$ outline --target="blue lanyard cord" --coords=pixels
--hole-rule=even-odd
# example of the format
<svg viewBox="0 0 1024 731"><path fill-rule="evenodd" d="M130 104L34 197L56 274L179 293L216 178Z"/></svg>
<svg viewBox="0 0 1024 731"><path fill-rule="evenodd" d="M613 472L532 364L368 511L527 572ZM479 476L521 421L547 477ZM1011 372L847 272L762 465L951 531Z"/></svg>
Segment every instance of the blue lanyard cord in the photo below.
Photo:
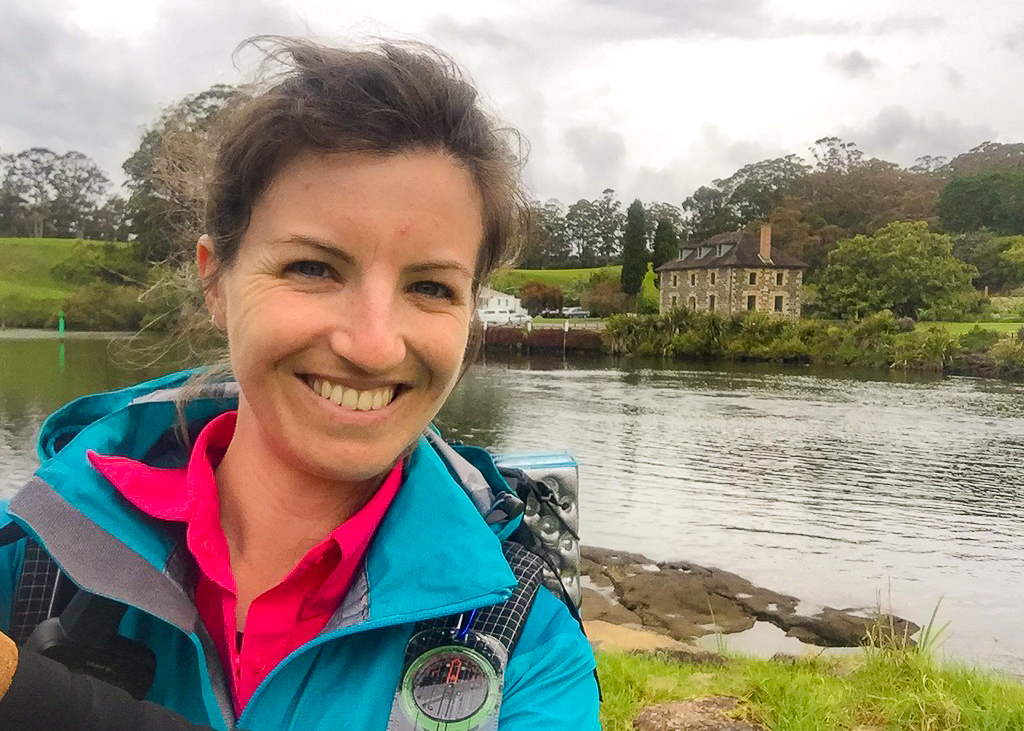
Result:
<svg viewBox="0 0 1024 731"><path fill-rule="evenodd" d="M468 634L478 611L477 609L472 609L468 614L468 616L465 614L460 617L459 624L457 628L456 639L463 641ZM464 623L463 620L464 616L466 618Z"/></svg>

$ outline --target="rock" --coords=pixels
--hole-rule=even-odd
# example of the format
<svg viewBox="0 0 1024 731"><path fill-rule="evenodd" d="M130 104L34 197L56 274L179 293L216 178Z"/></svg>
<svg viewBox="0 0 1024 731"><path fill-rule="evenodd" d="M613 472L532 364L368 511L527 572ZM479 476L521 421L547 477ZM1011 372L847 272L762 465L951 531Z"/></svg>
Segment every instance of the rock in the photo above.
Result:
<svg viewBox="0 0 1024 731"><path fill-rule="evenodd" d="M665 649L674 650L697 650L687 646L671 637L647 630L619 625L600 620L584 621L584 628L588 639L600 649L628 652L637 650L646 651Z"/></svg>
<svg viewBox="0 0 1024 731"><path fill-rule="evenodd" d="M766 731L761 727L733 718L728 714L738 707L738 699L721 696L712 696L679 702L660 704L643 709L635 718L633 724L635 731Z"/></svg>
<svg viewBox="0 0 1024 731"><path fill-rule="evenodd" d="M920 629L917 625L906 620L885 615L878 617L863 617L849 612L826 607L819 613L811 617L796 615L782 618L779 626L786 630L788 635L816 645L832 647L851 647L865 644L869 639L869 634L877 629L881 623L886 629L886 639L892 640L906 638ZM913 644L912 640L905 640Z"/></svg>
<svg viewBox="0 0 1024 731"><path fill-rule="evenodd" d="M726 633L740 632L751 628L757 620L768 621L804 642L820 646L856 646L864 643L867 633L877 627L879 620L857 611L826 608L812 616L796 614L798 599L760 587L735 574L683 561L656 563L642 555L589 547L582 547L582 568L585 575L584 586L590 585L584 603L585 618L629 625L639 625L667 633L677 640L685 641L717 630ZM899 618L884 616L889 630L884 639L898 639L917 632L917 625Z"/></svg>
<svg viewBox="0 0 1024 731"><path fill-rule="evenodd" d="M584 621L600 620L615 624L625 625L634 624L638 626L643 624L642 619L635 613L627 609L617 602L609 599L601 593L587 587L582 587L582 594L583 603L582 608L582 614Z"/></svg>

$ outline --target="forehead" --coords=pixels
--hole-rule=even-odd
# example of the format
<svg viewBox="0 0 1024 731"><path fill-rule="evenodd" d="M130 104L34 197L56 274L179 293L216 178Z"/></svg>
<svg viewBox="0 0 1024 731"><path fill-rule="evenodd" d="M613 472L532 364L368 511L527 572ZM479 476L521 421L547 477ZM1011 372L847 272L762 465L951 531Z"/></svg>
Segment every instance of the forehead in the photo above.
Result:
<svg viewBox="0 0 1024 731"><path fill-rule="evenodd" d="M423 244L441 245L444 240L473 241L478 247L483 235L483 208L480 194L470 173L453 158L440 152L421 150L401 154L375 155L360 153L302 153L284 165L255 203L249 229L256 234L298 233L331 241L336 236L352 238L362 233L375 236L411 237Z"/></svg>

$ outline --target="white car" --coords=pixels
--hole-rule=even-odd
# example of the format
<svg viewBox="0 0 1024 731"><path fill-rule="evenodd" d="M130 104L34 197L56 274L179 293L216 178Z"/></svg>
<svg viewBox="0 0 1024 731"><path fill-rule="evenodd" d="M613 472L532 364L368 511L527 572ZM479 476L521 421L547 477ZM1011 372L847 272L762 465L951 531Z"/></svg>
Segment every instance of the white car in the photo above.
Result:
<svg viewBox="0 0 1024 731"><path fill-rule="evenodd" d="M478 316L480 321L489 325L514 325L519 326L524 325L533 319L527 313L519 311L514 311L506 309L478 309Z"/></svg>

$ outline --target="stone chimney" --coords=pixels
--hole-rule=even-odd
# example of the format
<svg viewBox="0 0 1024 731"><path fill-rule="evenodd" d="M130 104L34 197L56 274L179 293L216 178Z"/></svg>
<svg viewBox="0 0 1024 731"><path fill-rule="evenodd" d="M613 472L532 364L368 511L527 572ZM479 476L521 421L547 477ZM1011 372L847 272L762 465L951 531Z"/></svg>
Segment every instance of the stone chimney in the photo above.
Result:
<svg viewBox="0 0 1024 731"><path fill-rule="evenodd" d="M772 255L771 249L772 231L771 224L763 224L760 230L760 241L759 256L762 261L770 264Z"/></svg>

